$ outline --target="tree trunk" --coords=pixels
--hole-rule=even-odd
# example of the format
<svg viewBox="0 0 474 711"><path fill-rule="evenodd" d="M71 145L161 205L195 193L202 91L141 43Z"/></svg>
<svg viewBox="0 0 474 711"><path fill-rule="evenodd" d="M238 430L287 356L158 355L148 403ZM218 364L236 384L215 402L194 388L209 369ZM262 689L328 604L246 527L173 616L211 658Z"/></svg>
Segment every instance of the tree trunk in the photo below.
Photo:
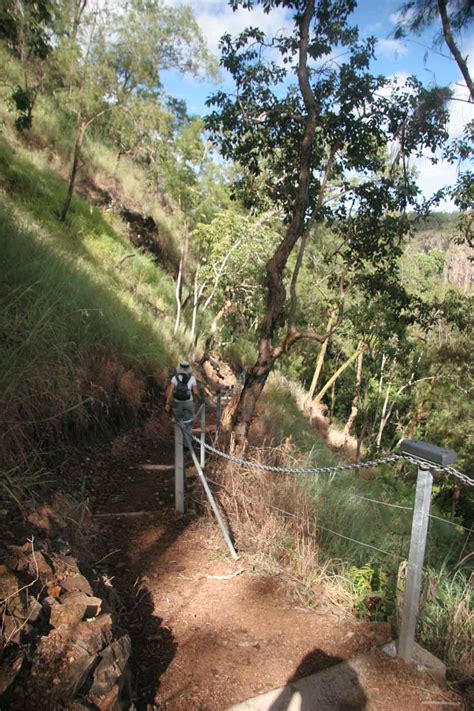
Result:
<svg viewBox="0 0 474 711"><path fill-rule="evenodd" d="M360 432L357 440L356 459L356 463L359 463L360 459L361 451L365 436L367 431L368 420L367 403L368 405L369 380L365 383L363 405L363 420Z"/></svg>
<svg viewBox="0 0 474 711"><path fill-rule="evenodd" d="M257 402L262 392L268 377L275 361L270 355L266 361L261 351L269 344L262 343L263 338L260 343L260 351L258 359L256 363L246 375L244 386L241 393L238 405L233 418L233 429L237 448L241 449L246 443L248 432L255 410Z"/></svg>
<svg viewBox="0 0 474 711"><path fill-rule="evenodd" d="M310 387L305 400L308 405L312 401L316 387L317 386L322 369L327 348L329 340L329 338L327 338L322 344L319 352L315 369ZM329 334L336 319L336 315L332 313L329 318L326 331L326 334Z"/></svg>
<svg viewBox="0 0 474 711"><path fill-rule="evenodd" d="M182 303L181 299L182 297L182 290L183 278L187 257L189 241L189 235L187 225L187 223L184 228L184 233L181 254L176 284L175 293L176 304L177 308L175 321L174 334L176 334L178 330L181 317Z"/></svg>
<svg viewBox="0 0 474 711"><path fill-rule="evenodd" d="M363 355L364 351L360 350L357 361L354 396L352 402L351 411L346 423L343 431L344 437L344 445L346 445L350 435L352 427L358 414L358 409L360 394L361 381L363 362ZM359 344L359 349L361 348L361 344Z"/></svg>
<svg viewBox="0 0 474 711"><path fill-rule="evenodd" d="M81 114L79 114L77 124L75 145L74 148L73 159L66 198L60 217L60 221L64 222L68 212L73 195L80 157L80 153L82 146L86 128L86 124L82 120Z"/></svg>
<svg viewBox="0 0 474 711"><path fill-rule="evenodd" d="M334 381L331 388L331 402L330 407L329 422L332 423L334 416L336 400L336 381ZM339 362L340 356L340 354L337 355L335 366L337 367Z"/></svg>
<svg viewBox="0 0 474 711"><path fill-rule="evenodd" d="M391 409L387 416L387 410L389 395L391 387L391 381L387 385L386 393L384 401L381 415L379 428L376 440L376 448L380 449L382 438L383 433L386 425L389 419L391 414Z"/></svg>
<svg viewBox="0 0 474 711"><path fill-rule="evenodd" d="M466 61L462 56L454 40L449 19L447 12L447 0L438 0L438 6L443 28L443 34L446 42L462 74L468 88L470 95L471 101L474 101L474 88L472 79Z"/></svg>
<svg viewBox="0 0 474 711"><path fill-rule="evenodd" d="M329 389L332 385L340 376L351 364L355 360L359 357L361 351L366 350L366 345L362 344L350 357L340 366L327 382L314 399L313 402L314 405L318 404Z"/></svg>
<svg viewBox="0 0 474 711"><path fill-rule="evenodd" d="M223 317L230 309L232 305L232 300L227 300L215 316L211 324L210 330L205 342L205 347L203 357L201 361L202 363L208 358L210 350L212 349L214 342L218 324Z"/></svg>

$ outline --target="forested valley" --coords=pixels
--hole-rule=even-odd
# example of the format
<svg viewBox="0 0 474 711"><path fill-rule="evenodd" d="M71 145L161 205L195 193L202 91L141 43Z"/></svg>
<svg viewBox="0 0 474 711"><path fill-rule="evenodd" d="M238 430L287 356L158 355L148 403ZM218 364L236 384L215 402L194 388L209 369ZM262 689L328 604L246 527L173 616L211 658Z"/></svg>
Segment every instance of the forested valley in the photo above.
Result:
<svg viewBox="0 0 474 711"><path fill-rule="evenodd" d="M118 511L108 507L136 461L164 468L173 449L173 427L165 408L165 390L180 361L190 362L209 414L208 443L233 457L272 466L316 468L358 464L399 454L402 440L421 440L457 452L455 466L466 478L435 472L416 640L446 663L450 690L461 706L474 698L472 640L474 416L473 267L473 113L454 138L447 128L455 100L473 108L472 61L458 50L460 37L473 31L471 3L417 0L401 8L395 38L440 29L443 50L459 68L463 95L455 98L452 87L424 82L422 66L414 76L386 76L372 70L378 43L353 23L354 0L229 0L232 10L248 9L247 29L223 34L216 57L196 19L196 6L158 0L0 0L0 437L0 605L0 704L2 708L224 709L221 695L206 701L194 687L184 696L154 702L159 676L132 623L145 593L136 563L115 561L123 537L141 534L139 519L112 519ZM402 460L328 474L272 474L208 456L206 470L246 571L286 580L286 594L304 610L334 609L362 624L384 624L396 639L406 577L417 469ZM127 634L107 643L133 672L99 675L107 637L81 665L72 654L73 682L44 640L68 624L97 624L91 601L106 597L114 579L126 603L114 598L105 611ZM205 116L195 113L170 90L169 75L211 84ZM417 159L457 167L455 179L429 195L420 188ZM150 473L144 491L128 482L129 514L139 513L151 494ZM287 26L270 36L253 19L260 9L268 16L283 12ZM185 519L217 531L200 490L200 504L192 504ZM228 393L219 431L215 432L217 393ZM174 515L171 491L157 499L168 517ZM160 675L171 665L171 645L161 648ZM252 696L244 686L229 697L228 705ZM73 564L78 587L67 587L67 566ZM90 596L83 609L67 595ZM67 607L81 612L69 620Z"/></svg>

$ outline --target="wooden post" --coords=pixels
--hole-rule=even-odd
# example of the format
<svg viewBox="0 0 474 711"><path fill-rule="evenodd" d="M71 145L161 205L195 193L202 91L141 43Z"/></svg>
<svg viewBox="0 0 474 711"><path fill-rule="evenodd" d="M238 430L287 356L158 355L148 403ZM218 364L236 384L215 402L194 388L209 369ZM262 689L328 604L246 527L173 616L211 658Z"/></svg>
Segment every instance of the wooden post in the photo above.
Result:
<svg viewBox="0 0 474 711"><path fill-rule="evenodd" d="M238 555L236 552L230 537L228 530L220 513L214 498L208 484L198 460L192 446L192 444L188 437L186 437L186 442L198 474L212 509L215 515L232 558L237 561Z"/></svg>
<svg viewBox="0 0 474 711"><path fill-rule="evenodd" d="M398 653L406 662L411 661L413 653L420 595L421 591L424 555L425 551L431 501L431 496L433 477L426 465L421 465L418 470L414 511L413 516L407 577L398 647Z"/></svg>
<svg viewBox="0 0 474 711"><path fill-rule="evenodd" d="M200 426L201 430L200 435L200 466L204 469L205 463L205 433L206 423L205 402L203 402L201 409L201 413Z"/></svg>
<svg viewBox="0 0 474 711"><path fill-rule="evenodd" d="M185 498L184 493L185 486L184 469L183 446L183 434L181 428L176 424L174 425L175 445L175 508L177 512L184 513L185 511Z"/></svg>

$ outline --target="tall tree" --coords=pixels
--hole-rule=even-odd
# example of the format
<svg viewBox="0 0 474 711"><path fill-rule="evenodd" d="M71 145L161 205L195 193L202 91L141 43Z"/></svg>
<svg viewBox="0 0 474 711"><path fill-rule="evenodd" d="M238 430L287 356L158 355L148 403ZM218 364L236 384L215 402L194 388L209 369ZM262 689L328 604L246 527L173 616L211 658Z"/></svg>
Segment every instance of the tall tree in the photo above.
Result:
<svg viewBox="0 0 474 711"><path fill-rule="evenodd" d="M436 100L423 116L423 121L411 122L421 98L422 87L413 80L409 92L400 92L395 102L379 91L388 84L384 77L372 75L369 71L375 40L360 41L357 28L349 25L348 18L355 6L355 0L265 0L262 4L266 13L283 6L292 20L292 28L268 39L258 28L248 28L233 40L228 34L221 39L222 65L233 75L237 94L216 93L208 102L216 108L207 119L207 125L225 156L242 165L242 177L236 187L249 205L257 205L262 194L283 216L286 231L266 265L267 279L266 309L261 319L257 361L248 373L235 415L234 426L237 441L243 445L259 397L275 361L294 344L307 337L320 342L329 336L298 326L298 278L305 249L314 223L339 221L347 249L361 263L366 259L377 261L381 267L408 225L396 215L415 200L416 191L408 175L381 175L384 165L384 149L405 123L411 152L440 141L446 135L434 119L434 108L441 110ZM234 10L241 5L250 9L259 4L256 0L231 1ZM290 256L299 243L291 277L287 273ZM349 171L357 172L362 178L355 183L347 178Z"/></svg>

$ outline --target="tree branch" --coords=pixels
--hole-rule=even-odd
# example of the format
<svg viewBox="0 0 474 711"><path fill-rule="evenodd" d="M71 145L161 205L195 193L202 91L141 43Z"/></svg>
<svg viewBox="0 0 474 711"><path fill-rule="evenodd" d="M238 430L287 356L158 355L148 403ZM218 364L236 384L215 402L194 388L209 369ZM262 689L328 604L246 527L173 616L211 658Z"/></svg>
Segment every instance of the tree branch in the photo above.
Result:
<svg viewBox="0 0 474 711"><path fill-rule="evenodd" d="M337 151L339 146L336 144L331 146L322 181L321 182L317 202L313 210L304 232L302 236L290 286L290 303L288 321L289 332L295 331L295 320L297 305L297 297L296 286L303 259L310 233L323 202L323 198Z"/></svg>

